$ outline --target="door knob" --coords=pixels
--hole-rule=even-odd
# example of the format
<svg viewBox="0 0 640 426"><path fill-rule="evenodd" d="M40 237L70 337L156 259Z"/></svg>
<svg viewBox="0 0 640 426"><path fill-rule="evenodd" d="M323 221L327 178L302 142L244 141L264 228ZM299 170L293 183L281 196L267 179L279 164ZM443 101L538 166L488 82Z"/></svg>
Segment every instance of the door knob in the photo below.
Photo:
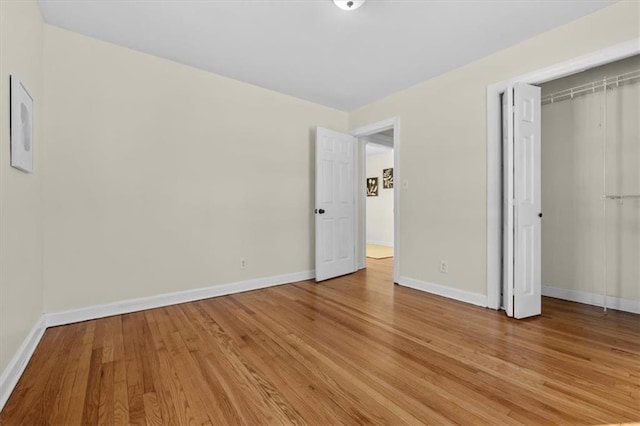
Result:
<svg viewBox="0 0 640 426"><path fill-rule="evenodd" d="M319 209L318 212L320 214L324 214L325 212L325 210L323 209Z"/></svg>
<svg viewBox="0 0 640 426"><path fill-rule="evenodd" d="M543 213L539 213L538 215L541 219L543 217Z"/></svg>

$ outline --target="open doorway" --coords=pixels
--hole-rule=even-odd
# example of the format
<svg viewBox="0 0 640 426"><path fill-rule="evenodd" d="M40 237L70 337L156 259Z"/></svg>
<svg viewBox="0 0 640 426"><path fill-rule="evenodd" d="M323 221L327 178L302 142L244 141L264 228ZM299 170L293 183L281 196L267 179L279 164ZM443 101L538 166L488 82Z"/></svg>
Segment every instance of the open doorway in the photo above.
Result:
<svg viewBox="0 0 640 426"><path fill-rule="evenodd" d="M369 259L391 263L393 268L393 281L397 283L400 276L399 264L400 254L400 190L408 188L408 182L400 180L400 119L396 117L367 125L354 130L350 133L357 138L356 221L356 247L357 269L367 268L367 245L369 245ZM377 189L377 195L367 196L369 178L373 178L371 190ZM372 259L377 256L382 259Z"/></svg>
<svg viewBox="0 0 640 426"><path fill-rule="evenodd" d="M394 181L393 167L394 165L393 128L385 131L361 138L365 146L365 183L366 199L364 204L365 214L365 228L366 258L379 260L384 259L389 259L393 257L394 233L394 199L393 195Z"/></svg>
<svg viewBox="0 0 640 426"><path fill-rule="evenodd" d="M513 313L518 304L519 284L533 293L535 289L526 282L536 275L538 289L535 293L539 309L546 296L599 306L640 313L640 266L637 261L640 255L640 147L637 143L640 131L637 118L640 112L640 56L633 57L612 61L538 83L538 87L522 83L509 83L500 98L503 102L501 182L501 217L502 231L500 304L510 316L521 317ZM536 248L541 262L527 264L518 271L518 262L531 257L523 241L534 238L533 234L520 234L519 209L527 203L525 194L536 194L541 201L540 219L544 210L544 219L535 238L539 240ZM518 120L531 122L540 119L540 137L530 139L518 134ZM517 96L529 87L541 92L535 109L520 107ZM517 152L530 145L539 153L529 161L521 162L526 156ZM529 186L529 175L538 175L538 184ZM528 187L519 193L517 188L524 185ZM506 124L512 115L511 128ZM531 118L524 119L532 111ZM514 178L509 182L510 172Z"/></svg>

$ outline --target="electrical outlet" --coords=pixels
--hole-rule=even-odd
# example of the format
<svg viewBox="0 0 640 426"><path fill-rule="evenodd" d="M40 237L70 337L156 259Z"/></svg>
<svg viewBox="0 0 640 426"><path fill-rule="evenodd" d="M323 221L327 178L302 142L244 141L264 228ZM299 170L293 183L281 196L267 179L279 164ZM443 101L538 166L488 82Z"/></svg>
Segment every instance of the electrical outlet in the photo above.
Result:
<svg viewBox="0 0 640 426"><path fill-rule="evenodd" d="M448 262L445 260L440 260L440 265L439 269L441 273L448 273Z"/></svg>
<svg viewBox="0 0 640 426"><path fill-rule="evenodd" d="M247 262L245 258L241 258L240 261L240 269L246 269L247 265Z"/></svg>

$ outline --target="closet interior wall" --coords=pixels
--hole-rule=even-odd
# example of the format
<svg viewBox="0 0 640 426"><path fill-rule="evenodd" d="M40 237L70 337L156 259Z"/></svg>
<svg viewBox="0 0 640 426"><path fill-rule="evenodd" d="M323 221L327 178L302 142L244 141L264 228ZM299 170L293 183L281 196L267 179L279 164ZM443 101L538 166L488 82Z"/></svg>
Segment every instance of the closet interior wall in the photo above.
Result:
<svg viewBox="0 0 640 426"><path fill-rule="evenodd" d="M595 302L602 298L605 273L608 296L635 301L640 300L640 199L610 200L604 201L601 195L605 194L640 194L640 79L606 90L600 90L569 99L542 104L542 206L544 214L542 234L542 267L543 295L546 288L592 294ZM640 55L541 85L543 98L549 94L640 69ZM602 203L606 203L606 223Z"/></svg>

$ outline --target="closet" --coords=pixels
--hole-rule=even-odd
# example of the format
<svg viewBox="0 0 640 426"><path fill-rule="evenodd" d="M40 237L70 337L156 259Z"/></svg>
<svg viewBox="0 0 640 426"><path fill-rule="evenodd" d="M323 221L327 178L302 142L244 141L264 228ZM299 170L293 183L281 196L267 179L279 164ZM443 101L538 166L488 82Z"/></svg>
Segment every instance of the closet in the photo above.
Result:
<svg viewBox="0 0 640 426"><path fill-rule="evenodd" d="M640 304L640 55L542 84L542 208L544 212L542 231L542 273L543 295L555 297L617 309L635 311Z"/></svg>

